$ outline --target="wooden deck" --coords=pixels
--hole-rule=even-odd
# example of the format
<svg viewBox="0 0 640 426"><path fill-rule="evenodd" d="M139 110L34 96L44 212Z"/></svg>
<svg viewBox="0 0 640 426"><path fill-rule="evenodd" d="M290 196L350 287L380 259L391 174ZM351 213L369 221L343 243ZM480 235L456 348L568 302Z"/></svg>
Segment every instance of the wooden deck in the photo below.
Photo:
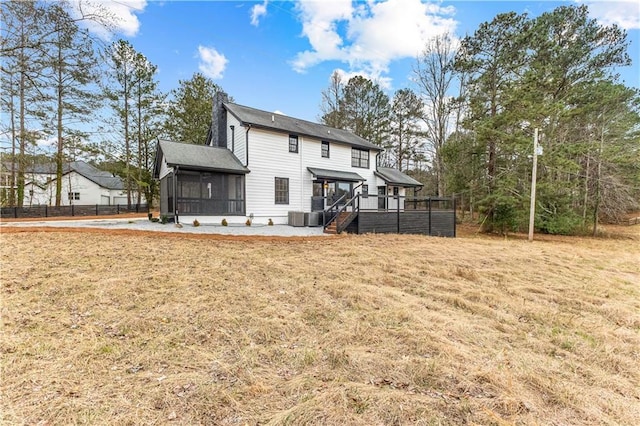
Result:
<svg viewBox="0 0 640 426"><path fill-rule="evenodd" d="M357 196L347 202L338 213L325 212L325 218L337 217L339 219L326 222L325 232L338 233L343 229L351 233L361 234L366 233L385 233L418 234L447 237L456 237L456 229L455 200L446 198L416 198L380 196L373 196L363 197ZM378 207L384 204L384 209ZM345 229L340 223L344 223Z"/></svg>
<svg viewBox="0 0 640 426"><path fill-rule="evenodd" d="M447 237L455 237L456 232L455 225L455 215L454 211L443 210L445 211L412 211L390 212L379 212L363 211L359 212L357 217L347 228L347 232L360 234L365 233L385 233L418 234Z"/></svg>

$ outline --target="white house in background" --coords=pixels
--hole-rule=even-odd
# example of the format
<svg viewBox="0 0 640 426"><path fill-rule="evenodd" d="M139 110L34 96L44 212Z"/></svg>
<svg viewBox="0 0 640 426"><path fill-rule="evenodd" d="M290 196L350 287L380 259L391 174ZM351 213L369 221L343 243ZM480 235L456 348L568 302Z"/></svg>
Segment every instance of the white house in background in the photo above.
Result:
<svg viewBox="0 0 640 426"><path fill-rule="evenodd" d="M54 163L48 163L44 164L28 164L24 172L25 184L30 187L25 189L24 204L26 206L33 205L32 201L34 197L29 192L32 186L36 186L40 192L51 179L55 178L56 174L56 168ZM0 178L1 182L0 187L3 193L2 196L4 202L8 197L9 190L17 188L17 175L18 163L4 160L0 166Z"/></svg>
<svg viewBox="0 0 640 426"><path fill-rule="evenodd" d="M99 169L83 161L75 161L64 166L62 180L62 192L61 205L106 205L127 204L127 196L124 183L121 178L110 173ZM57 181L54 164L47 169L51 173L39 175L37 179L28 180L25 184L24 206L55 205L56 183ZM133 192L132 197L132 203L137 202L137 193Z"/></svg>
<svg viewBox="0 0 640 426"><path fill-rule="evenodd" d="M420 187L421 183L396 170L376 167L381 148L348 131L227 102L226 93L217 93L214 100L213 121L206 146L158 140L153 176L160 180L160 214L173 217L177 214L181 222L187 223L197 218L200 222L220 223L224 217L229 223L244 223L249 216L257 223L267 223L270 218L275 223L288 223L288 213L321 211L344 195L350 198L357 194L405 195L406 189ZM393 203L393 199L370 197L371 203Z"/></svg>

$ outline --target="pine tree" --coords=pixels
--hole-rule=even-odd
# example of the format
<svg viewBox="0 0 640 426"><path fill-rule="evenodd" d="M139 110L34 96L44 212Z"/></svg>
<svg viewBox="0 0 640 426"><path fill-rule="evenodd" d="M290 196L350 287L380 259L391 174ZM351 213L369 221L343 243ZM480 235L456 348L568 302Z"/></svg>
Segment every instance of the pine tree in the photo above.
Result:
<svg viewBox="0 0 640 426"><path fill-rule="evenodd" d="M90 86L98 79L97 72L97 62L94 53L92 40L86 30L80 30L74 21L60 5L54 4L48 9L48 20L53 29L48 41L49 48L48 65L51 73L48 77L50 82L48 86L52 89L51 121L57 142L57 146L55 158L56 170L56 181L55 206L61 205L62 197L62 179L67 141L86 139L86 134L78 128L78 124L90 123L93 118L93 112L97 107L97 96Z"/></svg>
<svg viewBox="0 0 640 426"><path fill-rule="evenodd" d="M25 191L25 172L28 165L28 149L40 135L39 131L41 115L40 106L45 99L43 79L45 52L41 44L45 27L45 10L34 2L9 1L0 3L2 14L2 51L4 59L2 66L2 89L3 103L8 106L11 113L8 131L11 135L12 145L12 186L15 179L16 185L15 191L11 189L9 195L9 204L23 206Z"/></svg>
<svg viewBox="0 0 640 426"><path fill-rule="evenodd" d="M212 107L215 93L223 90L209 78L200 73L195 73L190 80L179 80L179 87L171 92L171 99L167 112L167 119L163 134L169 139L181 142L197 144L205 144L212 119Z"/></svg>
<svg viewBox="0 0 640 426"><path fill-rule="evenodd" d="M388 96L384 93L378 84L361 76L357 76L350 79L344 89L344 96L342 100L341 109L344 115L344 124L345 128L374 144L384 147L388 140L390 109L390 104Z"/></svg>
<svg viewBox="0 0 640 426"><path fill-rule="evenodd" d="M128 41L118 40L111 45L107 53L107 58L109 65L109 76L112 83L105 87L105 95L110 101L111 107L117 115L121 128L122 144L116 143L116 149L121 149L119 156L124 165L124 178L128 207L132 202L133 176L132 169L132 147L134 140L132 131L134 100L134 88L136 80L136 58L138 53Z"/></svg>
<svg viewBox="0 0 640 426"><path fill-rule="evenodd" d="M158 90L158 83L155 79L157 66L150 63L144 55L138 53L135 58L135 79L132 91L134 103L135 116L133 120L135 131L135 144L137 148L137 198L136 202L140 204L143 191L148 203L152 203L155 183L152 173L152 160L153 151L151 147L152 141L157 138L161 130L161 123L164 117L161 105L165 97Z"/></svg>
<svg viewBox="0 0 640 426"><path fill-rule="evenodd" d="M390 121L390 133L389 143L387 147L387 152L391 157L392 163L399 171L408 170L422 151L423 139L423 132L421 131L420 124L424 116L424 105L421 99L410 89L401 89L396 92L392 101Z"/></svg>

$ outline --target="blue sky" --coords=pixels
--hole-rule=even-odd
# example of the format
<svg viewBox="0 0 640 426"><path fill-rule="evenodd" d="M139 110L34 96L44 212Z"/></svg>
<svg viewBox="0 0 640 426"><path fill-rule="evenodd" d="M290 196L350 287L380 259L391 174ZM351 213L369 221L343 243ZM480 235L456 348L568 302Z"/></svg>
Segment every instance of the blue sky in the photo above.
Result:
<svg viewBox="0 0 640 426"><path fill-rule="evenodd" d="M432 2L416 0L389 0L370 2L343 0L327 0L316 2L270 1L146 1L142 0L110 1L103 0L102 4L120 17L118 31L111 39L125 38L159 68L158 78L161 90L168 91L178 86L178 81L188 79L199 70L210 77L241 104L315 121L320 113L321 91L327 88L332 71L339 70L347 78L358 73L378 81L391 97L396 89L411 87L411 70L416 57L429 37L448 31L460 36L473 33L482 22L489 21L499 13L513 11L537 16L562 4L573 4L577 2L527 1L454 1ZM627 86L640 87L640 0L619 2L587 1L592 16L603 23L616 23L626 29L631 43L629 52L634 62L632 66L620 71Z"/></svg>
<svg viewBox="0 0 640 426"><path fill-rule="evenodd" d="M168 91L178 86L178 81L188 79L199 70L210 77L241 104L314 121L318 119L320 113L321 91L327 88L332 71L339 70L347 78L359 73L378 81L391 97L396 89L411 87L411 70L417 55L429 37L448 31L460 37L474 32L482 22L489 21L499 13L513 11L537 16L560 5L577 3L535 0L527 1L455 1L387 0L371 2L343 0L327 0L312 2L270 1L190 1L100 0L118 18L117 33L110 39L125 38L159 68L158 78L161 90ZM634 65L620 71L626 85L640 88L640 0L620 1L587 1L592 16L603 23L616 23L627 30L631 44L629 51Z"/></svg>

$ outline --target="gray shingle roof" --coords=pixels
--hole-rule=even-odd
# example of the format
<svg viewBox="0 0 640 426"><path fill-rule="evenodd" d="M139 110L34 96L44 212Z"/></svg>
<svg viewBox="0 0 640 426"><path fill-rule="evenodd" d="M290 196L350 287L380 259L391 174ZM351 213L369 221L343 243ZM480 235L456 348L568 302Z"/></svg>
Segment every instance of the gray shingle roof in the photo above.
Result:
<svg viewBox="0 0 640 426"><path fill-rule="evenodd" d="M250 124L253 126L281 131L297 135L308 136L327 141L346 144L355 147L382 151L382 148L348 131L279 114L256 109L232 103L224 103L224 107L228 111L244 124Z"/></svg>
<svg viewBox="0 0 640 426"><path fill-rule="evenodd" d="M118 176L114 176L109 172L97 169L97 168L83 161L76 161L69 164L69 169L74 171L104 188L114 190L124 190L125 188L123 180Z"/></svg>
<svg viewBox="0 0 640 426"><path fill-rule="evenodd" d="M25 170L24 170L26 174L56 174L56 165L53 163L47 163L45 164L29 164L25 165ZM12 161L3 161L1 166L4 171L10 171L12 167ZM18 168L17 162L13 164L13 168L16 172ZM66 173L68 170L66 164L64 165L64 172Z"/></svg>
<svg viewBox="0 0 640 426"><path fill-rule="evenodd" d="M107 189L116 190L124 190L124 184L121 178L113 175L109 172L101 170L83 161L76 161L63 164L63 176L74 171L102 187ZM29 175L34 174L41 174L56 175L56 167L55 163L49 163L43 164L29 165L25 172ZM41 185L35 182L26 182L35 184L41 187ZM2 164L10 168L10 165Z"/></svg>
<svg viewBox="0 0 640 426"><path fill-rule="evenodd" d="M376 174L384 180L389 184L406 187L410 187L423 186L423 184L409 176L397 170L392 168L382 167L378 167Z"/></svg>
<svg viewBox="0 0 640 426"><path fill-rule="evenodd" d="M225 148L174 142L165 140L158 140L158 155L163 155L168 165L172 167L177 166L195 170L203 170L214 171L238 174L244 174L249 173L248 168L244 167L231 151Z"/></svg>
<svg viewBox="0 0 640 426"><path fill-rule="evenodd" d="M353 182L362 181L367 180L356 173L350 172L332 170L316 168L308 167L309 172L311 172L316 178L321 179L332 179L346 181L355 181Z"/></svg>

